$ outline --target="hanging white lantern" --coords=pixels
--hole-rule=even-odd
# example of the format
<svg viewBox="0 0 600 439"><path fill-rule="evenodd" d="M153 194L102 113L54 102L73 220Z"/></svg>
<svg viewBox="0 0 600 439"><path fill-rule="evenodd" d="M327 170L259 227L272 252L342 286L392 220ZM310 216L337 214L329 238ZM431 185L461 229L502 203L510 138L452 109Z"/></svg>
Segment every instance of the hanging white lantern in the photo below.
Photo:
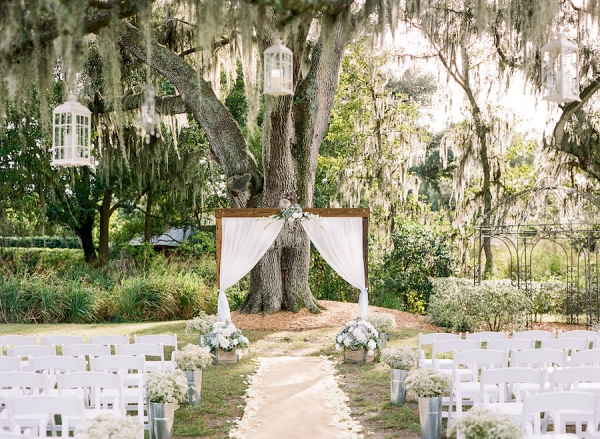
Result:
<svg viewBox="0 0 600 439"><path fill-rule="evenodd" d="M92 159L90 152L91 138L91 112L89 109L77 102L76 98L72 93L66 102L54 109L53 114L53 141L51 165L62 166L93 166Z"/></svg>
<svg viewBox="0 0 600 439"><path fill-rule="evenodd" d="M559 33L556 40L551 41L542 47L542 81L544 100L561 103L565 102L580 101L579 94L579 77L578 54L578 46L568 41L564 35Z"/></svg>
<svg viewBox="0 0 600 439"><path fill-rule="evenodd" d="M276 39L275 44L264 51L264 94L276 96L293 95L293 52L282 44L280 40Z"/></svg>

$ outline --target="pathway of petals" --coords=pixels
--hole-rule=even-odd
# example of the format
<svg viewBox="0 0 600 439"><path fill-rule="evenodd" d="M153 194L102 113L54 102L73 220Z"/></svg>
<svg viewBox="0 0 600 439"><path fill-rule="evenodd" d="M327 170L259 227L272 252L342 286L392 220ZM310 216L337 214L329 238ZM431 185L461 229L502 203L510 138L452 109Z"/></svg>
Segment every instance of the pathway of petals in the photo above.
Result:
<svg viewBox="0 0 600 439"><path fill-rule="evenodd" d="M273 357L271 358L259 358L257 372L248 378L249 387L246 396L246 405L243 416L231 429L229 437L238 439L305 438L309 437L323 439L363 439L362 428L359 423L351 418L346 396L338 385L334 363L324 357Z"/></svg>

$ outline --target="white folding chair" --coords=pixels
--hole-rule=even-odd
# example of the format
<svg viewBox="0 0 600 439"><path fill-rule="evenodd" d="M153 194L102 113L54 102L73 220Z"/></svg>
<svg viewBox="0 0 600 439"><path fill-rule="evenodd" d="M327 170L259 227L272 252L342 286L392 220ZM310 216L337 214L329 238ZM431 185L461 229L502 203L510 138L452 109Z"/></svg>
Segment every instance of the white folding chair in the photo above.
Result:
<svg viewBox="0 0 600 439"><path fill-rule="evenodd" d="M418 342L418 368L432 368L433 366L432 359L426 359L423 347L426 345L432 345L436 341L461 339L461 334L443 333L431 333L425 334L419 333ZM438 362L440 368L445 369L452 369L452 364L451 360L445 360L443 359Z"/></svg>
<svg viewBox="0 0 600 439"><path fill-rule="evenodd" d="M583 366L581 367L573 367L562 369L554 369L550 375L551 390L556 391L581 391L600 394L600 367L596 366Z"/></svg>
<svg viewBox="0 0 600 439"><path fill-rule="evenodd" d="M597 431L595 427L598 410L598 395L584 392L562 391L535 395L530 395L524 399L521 420L527 439L562 436L566 434L566 425L576 422L577 428L575 437L580 438L589 437ZM554 424L554 432L551 436L545 434L547 422L550 418ZM588 428L583 433L581 424L587 424ZM541 414L545 415L542 420Z"/></svg>
<svg viewBox="0 0 600 439"><path fill-rule="evenodd" d="M73 425L77 425L85 420L84 404L82 399L61 396L43 395L16 397L10 399L7 404L7 410L12 428L32 428L40 436L45 434L49 425L54 437L56 434L56 430L54 424L54 416L59 415L61 419L60 425L61 425L62 436L67 436Z"/></svg>
<svg viewBox="0 0 600 439"><path fill-rule="evenodd" d="M480 390L479 375L484 370L488 370L507 367L508 359L508 352L485 349L474 349L476 350L455 351L453 357L454 363L450 398L448 427L450 427L453 416L460 417L463 413L463 405L471 406L477 400ZM490 386L487 392L491 393L495 391L495 386ZM465 370L469 370L469 374L460 373ZM454 405L456 407L454 416L452 409ZM463 379L468 376L467 380Z"/></svg>
<svg viewBox="0 0 600 439"><path fill-rule="evenodd" d="M474 340L488 343L495 340L504 340L508 339L508 332L483 331L479 332L472 333L466 332L465 339L470 340Z"/></svg>
<svg viewBox="0 0 600 439"><path fill-rule="evenodd" d="M112 355L110 356L90 358L90 370L104 372L121 374L123 376L124 388L123 397L126 411L136 411L140 419L144 419L145 389L145 378L146 370L144 357L121 355Z"/></svg>
<svg viewBox="0 0 600 439"><path fill-rule="evenodd" d="M21 362L19 358L12 357L8 357L0 356L0 371L21 371Z"/></svg>
<svg viewBox="0 0 600 439"><path fill-rule="evenodd" d="M70 395L74 390L77 396L83 398L86 408L85 412L86 418L93 418L103 413L110 413L118 417L125 416L124 393L123 377L119 374L92 371L88 372L75 372L58 376L58 386L59 394L64 395Z"/></svg>
<svg viewBox="0 0 600 439"><path fill-rule="evenodd" d="M53 335L51 336L41 337L40 339L41 345L46 346L54 346L54 347L62 345L83 344L83 336L63 335Z"/></svg>
<svg viewBox="0 0 600 439"><path fill-rule="evenodd" d="M588 366L600 366L600 349L590 349L586 350L576 351L572 353L571 358L568 364L569 367Z"/></svg>
<svg viewBox="0 0 600 439"><path fill-rule="evenodd" d="M590 339L572 338L560 338L556 339L544 340L541 343L541 349L559 349L567 351L567 361L570 361L570 358L573 352L578 351L588 350L591 342Z"/></svg>
<svg viewBox="0 0 600 439"><path fill-rule="evenodd" d="M130 344L130 339L129 335L99 335L97 336L88 336L87 339L88 344L99 344L108 346L114 349L117 345Z"/></svg>
<svg viewBox="0 0 600 439"><path fill-rule="evenodd" d="M512 337L515 338L523 338L536 341L540 341L545 340L552 339L556 338L556 330L549 331L541 330L529 330L527 331L513 332Z"/></svg>
<svg viewBox="0 0 600 439"><path fill-rule="evenodd" d="M493 340L488 342L486 348L496 350L508 350L510 355L511 351L516 350L516 351L534 349L535 347L535 340L531 339L519 338L507 338L509 339Z"/></svg>
<svg viewBox="0 0 600 439"><path fill-rule="evenodd" d="M539 349L532 349L520 351L512 351L510 359L510 367L527 367L539 369L546 371L550 371L555 367L565 367L567 363L567 354L566 350L541 348Z"/></svg>
<svg viewBox="0 0 600 439"><path fill-rule="evenodd" d="M18 428L15 432L11 431L0 429L0 439L33 439L33 437L30 429L26 429L26 432L21 432ZM38 438L41 436L37 436Z"/></svg>
<svg viewBox="0 0 600 439"><path fill-rule="evenodd" d="M55 348L50 346L30 345L22 345L20 346L11 347L7 349L7 356L15 358L20 358L21 362L21 369L24 371L30 371L29 367L28 358L34 357L47 356L55 356L56 352Z"/></svg>
<svg viewBox="0 0 600 439"><path fill-rule="evenodd" d="M138 343L133 344L116 346L116 355L123 355L140 356L146 359L146 371L165 371L164 350L162 344ZM159 359L152 359L157 358Z"/></svg>
<svg viewBox="0 0 600 439"><path fill-rule="evenodd" d="M452 374L453 361L441 363L441 359L437 356L440 354L454 353L456 351L472 350L481 348L481 341L458 339L449 339L451 340L434 341L432 348L432 364L433 368L449 374ZM448 369L442 368L442 364L444 365L449 364L450 368Z"/></svg>
<svg viewBox="0 0 600 439"><path fill-rule="evenodd" d="M594 347L597 347L599 338L599 333L595 331L587 330L577 330L565 331L559 330L557 336L559 338L576 338L587 339L591 342Z"/></svg>
<svg viewBox="0 0 600 439"><path fill-rule="evenodd" d="M164 359L164 370L175 371L175 358L178 352L177 334L170 335L162 334L155 334L153 335L134 335L134 343L136 344L140 343L161 344L165 350L163 355ZM167 360L168 356L166 355L170 353L170 359Z"/></svg>
<svg viewBox="0 0 600 439"><path fill-rule="evenodd" d="M74 344L72 345L66 345L62 347L62 355L66 356L83 358L84 360L89 361L89 358L103 356L111 355L111 350L110 346L106 345L98 344Z"/></svg>
<svg viewBox="0 0 600 439"><path fill-rule="evenodd" d="M526 395L542 393L545 375L543 370L523 367L510 367L506 368L489 370L483 370L481 374L480 385L480 391L477 402L485 405L491 408L499 410L508 415L512 416L519 422L523 407L523 400ZM529 390L523 389L526 384Z"/></svg>
<svg viewBox="0 0 600 439"><path fill-rule="evenodd" d="M0 351L2 351L2 347L7 348L12 346L31 345L36 345L37 341L36 336L32 336L18 335L8 335L0 336Z"/></svg>
<svg viewBox="0 0 600 439"><path fill-rule="evenodd" d="M46 393L48 388L47 377L41 374L37 374L32 372L26 372L16 371L14 372L0 372L0 406L6 405L7 400L13 397L31 395L36 395Z"/></svg>
<svg viewBox="0 0 600 439"><path fill-rule="evenodd" d="M46 357L33 357L29 359L29 370L33 372L41 372L47 376L49 386L48 393L51 394L55 394L59 393L54 389L57 382L57 377L62 374L74 372L86 371L86 364L84 359L76 357L54 356L48 356Z"/></svg>

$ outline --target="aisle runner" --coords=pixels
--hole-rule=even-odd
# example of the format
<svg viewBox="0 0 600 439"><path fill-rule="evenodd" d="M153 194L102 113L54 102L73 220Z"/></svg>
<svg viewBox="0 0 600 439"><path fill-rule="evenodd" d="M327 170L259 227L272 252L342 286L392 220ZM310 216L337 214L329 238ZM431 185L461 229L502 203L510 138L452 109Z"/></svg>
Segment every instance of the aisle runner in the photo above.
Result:
<svg viewBox="0 0 600 439"><path fill-rule="evenodd" d="M255 375L249 377L250 383L246 399L247 404L242 418L230 432L230 438L247 439L293 439L297 438L326 439L356 439L363 438L361 425L350 417L350 409L346 406L347 397L338 387L334 374L335 370L333 364L324 357L275 357L273 358L258 358L259 366Z"/></svg>

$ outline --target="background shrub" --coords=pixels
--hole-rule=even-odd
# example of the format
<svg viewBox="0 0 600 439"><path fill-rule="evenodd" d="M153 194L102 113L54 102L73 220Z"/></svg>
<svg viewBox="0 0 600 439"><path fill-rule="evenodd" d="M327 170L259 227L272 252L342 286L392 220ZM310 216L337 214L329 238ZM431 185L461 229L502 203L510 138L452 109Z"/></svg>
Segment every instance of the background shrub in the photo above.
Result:
<svg viewBox="0 0 600 439"><path fill-rule="evenodd" d="M496 331L520 329L528 316L532 311L533 303L528 293L515 287L508 280L496 281L484 281L479 285L473 285L472 280L452 278L431 279L434 292L431 298L430 305L428 310L433 322L450 330L460 332L468 331L473 332L483 330Z"/></svg>

